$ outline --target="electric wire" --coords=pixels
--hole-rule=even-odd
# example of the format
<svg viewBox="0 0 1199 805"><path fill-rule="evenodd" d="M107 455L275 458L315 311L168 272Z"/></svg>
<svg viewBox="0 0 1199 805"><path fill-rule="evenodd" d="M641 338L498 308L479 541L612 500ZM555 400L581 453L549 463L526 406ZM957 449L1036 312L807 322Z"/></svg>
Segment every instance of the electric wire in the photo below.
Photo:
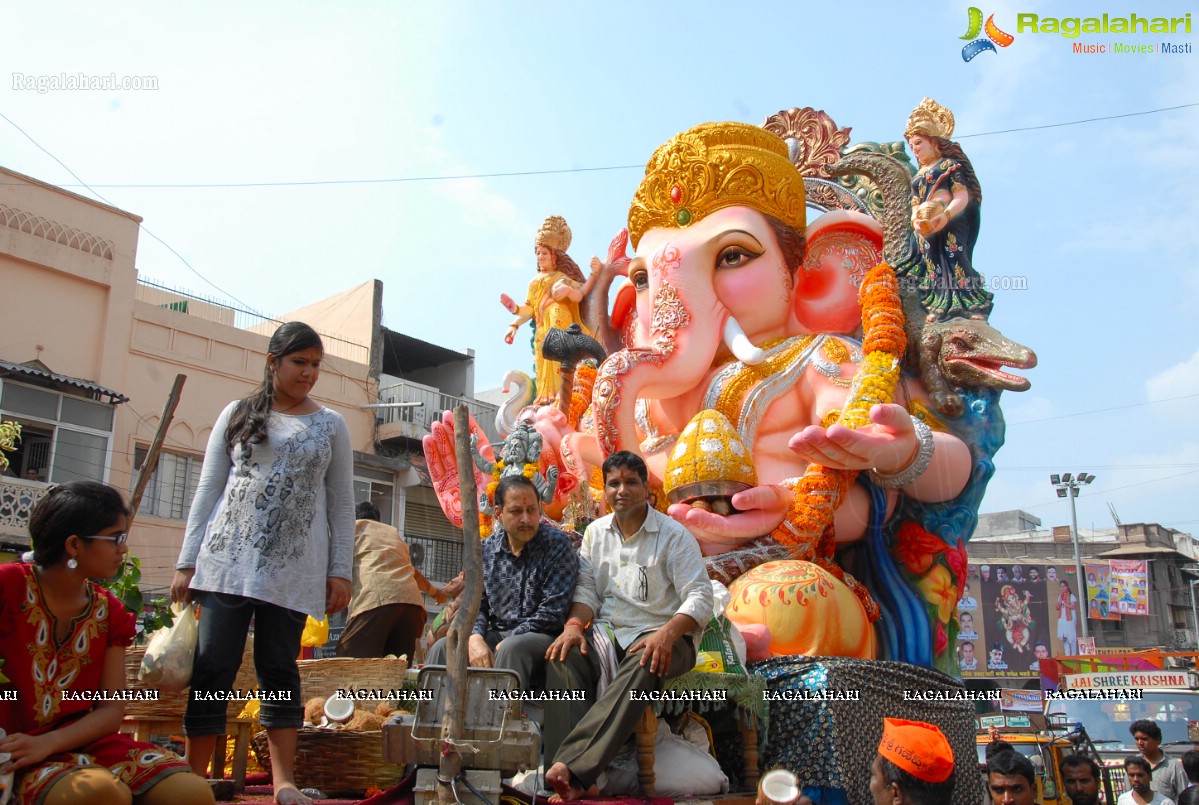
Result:
<svg viewBox="0 0 1199 805"><path fill-rule="evenodd" d="M645 163L621 165L578 167L555 169L539 169L379 178L209 183L86 184L72 172L79 185L58 185L62 187L80 186L95 192L93 188L118 189L237 189L244 188L395 184L572 174L628 170L644 170ZM1199 107L1199 101L1155 109L1093 117L1076 120L973 133L955 135L954 139L965 139L1072 126L1148 115Z"/></svg>

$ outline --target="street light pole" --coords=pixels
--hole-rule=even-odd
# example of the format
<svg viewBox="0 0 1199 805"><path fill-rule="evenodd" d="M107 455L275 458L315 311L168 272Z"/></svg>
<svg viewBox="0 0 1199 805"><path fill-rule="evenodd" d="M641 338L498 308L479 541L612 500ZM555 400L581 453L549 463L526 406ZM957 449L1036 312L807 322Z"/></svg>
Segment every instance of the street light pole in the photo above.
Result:
<svg viewBox="0 0 1199 805"><path fill-rule="evenodd" d="M1076 478L1070 473L1051 475L1051 484L1056 488L1058 497L1068 497L1071 505L1071 533L1078 585L1079 619L1082 629L1082 638L1089 641L1088 606L1086 600L1085 574L1082 562L1076 515L1076 500L1081 486L1089 485L1096 477L1083 471Z"/></svg>

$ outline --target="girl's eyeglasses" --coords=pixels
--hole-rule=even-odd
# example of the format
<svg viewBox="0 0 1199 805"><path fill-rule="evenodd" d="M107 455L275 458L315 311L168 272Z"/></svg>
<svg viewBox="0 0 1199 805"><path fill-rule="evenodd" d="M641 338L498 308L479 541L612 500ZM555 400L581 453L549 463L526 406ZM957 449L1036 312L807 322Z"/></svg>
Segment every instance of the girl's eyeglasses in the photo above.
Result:
<svg viewBox="0 0 1199 805"><path fill-rule="evenodd" d="M125 531L121 533L110 535L96 535L83 537L83 539L91 540L93 539L112 540L117 548L127 542L128 535Z"/></svg>

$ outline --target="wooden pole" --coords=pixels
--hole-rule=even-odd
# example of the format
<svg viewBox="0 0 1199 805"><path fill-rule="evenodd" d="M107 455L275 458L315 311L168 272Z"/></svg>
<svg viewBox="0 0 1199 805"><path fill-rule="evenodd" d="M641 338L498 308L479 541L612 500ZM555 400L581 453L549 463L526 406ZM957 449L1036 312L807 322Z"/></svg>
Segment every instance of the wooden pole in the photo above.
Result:
<svg viewBox="0 0 1199 805"><path fill-rule="evenodd" d="M171 391L164 407L161 419L143 465L140 469L130 502L131 513L127 521L126 531L130 530L148 482L156 467L161 450L181 396L181 392L186 380L186 375L177 374Z"/></svg>
<svg viewBox="0 0 1199 805"><path fill-rule="evenodd" d="M442 748L438 777L438 798L441 805L449 805L458 801L449 783L461 774L462 766L461 757L453 742L463 739L467 693L467 645L480 605L482 586L482 560L479 527L478 494L470 448L469 410L463 402L455 408L453 415L456 459L463 521L463 566L465 573L464 598L451 623L446 639L447 655L445 697L447 705L442 727Z"/></svg>

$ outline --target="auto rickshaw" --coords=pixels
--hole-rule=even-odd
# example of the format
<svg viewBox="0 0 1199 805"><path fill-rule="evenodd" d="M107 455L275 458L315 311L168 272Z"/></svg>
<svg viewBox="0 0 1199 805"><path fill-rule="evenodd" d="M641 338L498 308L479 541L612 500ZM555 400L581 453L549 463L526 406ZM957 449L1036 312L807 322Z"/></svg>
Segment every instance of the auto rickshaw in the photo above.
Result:
<svg viewBox="0 0 1199 805"><path fill-rule="evenodd" d="M1115 803L1111 775L1082 727L1074 729L1048 723L1043 715L1031 714L984 715L976 719L976 745L980 770L986 784L986 750L988 745L997 740L1007 741L1017 751L1029 758L1036 773L1036 801L1042 805L1071 805L1061 777L1060 764L1064 758L1074 754L1082 754L1096 760L1102 769L1101 796L1108 803Z"/></svg>

